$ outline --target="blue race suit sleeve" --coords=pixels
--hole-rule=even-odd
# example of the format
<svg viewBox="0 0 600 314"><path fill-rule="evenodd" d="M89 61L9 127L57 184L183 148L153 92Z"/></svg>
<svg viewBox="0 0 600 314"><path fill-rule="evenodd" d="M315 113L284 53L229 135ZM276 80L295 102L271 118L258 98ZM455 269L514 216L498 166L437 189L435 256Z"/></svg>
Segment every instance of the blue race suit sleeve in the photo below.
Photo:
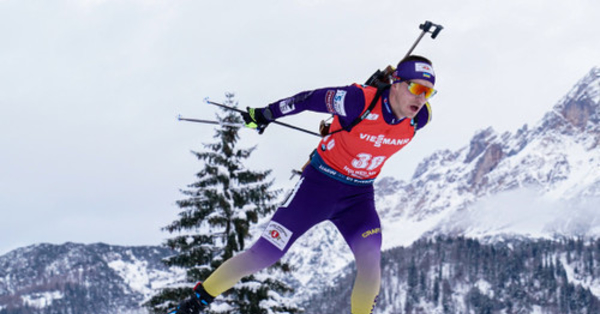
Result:
<svg viewBox="0 0 600 314"><path fill-rule="evenodd" d="M348 125L358 117L362 112L364 108L365 96L361 89L354 85L340 87L331 87L308 91L301 92L291 97L280 100L273 103L268 106L272 114L273 119L295 114L307 110L316 112L329 113L339 116L342 126Z"/></svg>

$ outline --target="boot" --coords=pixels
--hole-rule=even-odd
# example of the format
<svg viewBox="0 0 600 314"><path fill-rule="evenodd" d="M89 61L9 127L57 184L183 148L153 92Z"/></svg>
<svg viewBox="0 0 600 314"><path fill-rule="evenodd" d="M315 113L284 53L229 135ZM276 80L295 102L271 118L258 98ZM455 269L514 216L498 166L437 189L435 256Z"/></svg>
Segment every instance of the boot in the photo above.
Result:
<svg viewBox="0 0 600 314"><path fill-rule="evenodd" d="M168 314L200 314L203 309L207 308L214 298L205 291L203 287L201 281L193 288L194 294L180 303L177 308L169 312Z"/></svg>

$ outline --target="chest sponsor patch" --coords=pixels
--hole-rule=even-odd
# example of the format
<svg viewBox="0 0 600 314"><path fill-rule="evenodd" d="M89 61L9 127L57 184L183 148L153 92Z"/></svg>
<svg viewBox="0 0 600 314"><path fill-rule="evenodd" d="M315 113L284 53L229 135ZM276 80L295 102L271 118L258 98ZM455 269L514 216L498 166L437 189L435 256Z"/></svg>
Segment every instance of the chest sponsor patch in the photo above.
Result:
<svg viewBox="0 0 600 314"><path fill-rule="evenodd" d="M367 120L371 120L374 121L378 119L379 117L379 115L378 114L370 113L369 113L366 118Z"/></svg>
<svg viewBox="0 0 600 314"><path fill-rule="evenodd" d="M265 239L278 248L283 251L288 243L292 236L293 232L292 232L282 225L274 221L271 221L263 232L264 233L260 236Z"/></svg>
<svg viewBox="0 0 600 314"><path fill-rule="evenodd" d="M362 133L360 133L360 139L365 141L374 143L375 148L376 147L381 147L383 143L383 145L391 145L400 146L405 145L410 142L411 138L386 138L385 135L373 135Z"/></svg>

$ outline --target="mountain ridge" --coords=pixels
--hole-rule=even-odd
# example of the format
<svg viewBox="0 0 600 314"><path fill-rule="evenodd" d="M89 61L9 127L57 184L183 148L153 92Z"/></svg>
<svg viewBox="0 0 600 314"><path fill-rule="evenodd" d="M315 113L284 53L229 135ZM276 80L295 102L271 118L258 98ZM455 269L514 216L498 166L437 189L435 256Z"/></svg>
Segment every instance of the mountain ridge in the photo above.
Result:
<svg viewBox="0 0 600 314"><path fill-rule="evenodd" d="M115 246L102 243L86 244L67 242L63 244L54 244L42 243L16 249L0 257L0 314L17 313L73 313L114 313L117 309L119 313L136 314L148 313L141 305L154 291L165 283L173 281L181 277L184 271L176 268L167 268L161 260L174 252L162 247L144 246Z"/></svg>

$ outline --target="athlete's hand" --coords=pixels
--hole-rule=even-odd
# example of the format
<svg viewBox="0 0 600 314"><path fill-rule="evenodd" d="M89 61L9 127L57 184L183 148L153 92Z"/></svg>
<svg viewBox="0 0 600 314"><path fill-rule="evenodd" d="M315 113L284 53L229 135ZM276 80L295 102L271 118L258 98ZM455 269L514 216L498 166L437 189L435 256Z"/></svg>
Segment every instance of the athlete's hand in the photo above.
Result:
<svg viewBox="0 0 600 314"><path fill-rule="evenodd" d="M273 119L269 119L271 113L268 108L253 108L247 107L247 112L240 113L245 121L245 126L249 128L256 129L261 135L272 120Z"/></svg>

